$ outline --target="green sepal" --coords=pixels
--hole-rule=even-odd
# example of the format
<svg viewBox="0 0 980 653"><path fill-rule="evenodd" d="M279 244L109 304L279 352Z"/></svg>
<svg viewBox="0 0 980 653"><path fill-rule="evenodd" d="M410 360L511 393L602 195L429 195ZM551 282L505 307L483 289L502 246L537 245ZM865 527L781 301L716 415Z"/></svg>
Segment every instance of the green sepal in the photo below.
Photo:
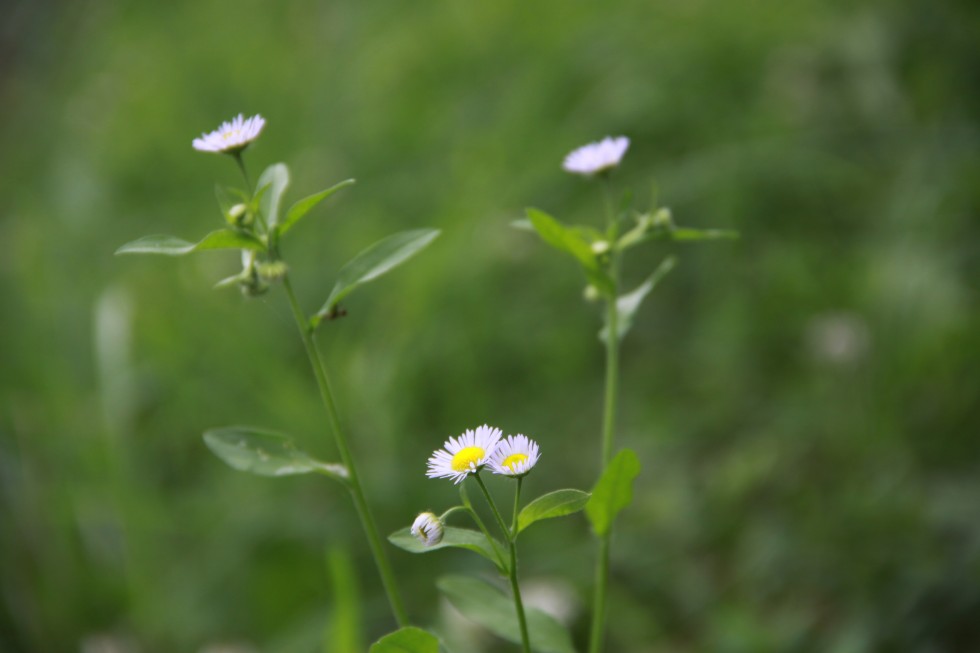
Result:
<svg viewBox="0 0 980 653"><path fill-rule="evenodd" d="M318 461L296 447L291 438L282 434L244 426L231 426L212 429L204 433L203 438L207 446L219 458L234 469L262 476L280 476L311 473L320 473L346 484L349 477L348 471L343 465Z"/></svg>
<svg viewBox="0 0 980 653"><path fill-rule="evenodd" d="M397 547L412 553L425 553L449 547L468 549L490 560L503 574L507 570L500 568L500 563L494 549L495 544L501 551L504 547L498 542L491 543L483 533L475 530L455 527L444 526L442 541L431 546L427 546L412 535L410 527L403 528L388 536L388 540Z"/></svg>
<svg viewBox="0 0 980 653"><path fill-rule="evenodd" d="M400 629L383 637L370 647L369 653L438 653L439 647L439 641L437 637L417 627L409 626Z"/></svg>
<svg viewBox="0 0 980 653"><path fill-rule="evenodd" d="M580 511L584 508L590 497L589 493L574 489L561 489L543 495L534 500L522 509L518 516L517 532L519 533L536 521L569 515Z"/></svg>
<svg viewBox="0 0 980 653"><path fill-rule="evenodd" d="M401 232L387 237L367 248L344 266L338 275L338 279L327 300L311 321L311 326L315 327L321 320L334 315L339 302L361 285L375 279L408 260L431 243L440 234L440 230L426 229Z"/></svg>
<svg viewBox="0 0 980 653"><path fill-rule="evenodd" d="M596 534L601 537L608 533L617 514L632 502L632 487L633 481L640 471L640 464L635 452L629 449L623 449L610 461L597 482L585 507L586 513Z"/></svg>
<svg viewBox="0 0 980 653"><path fill-rule="evenodd" d="M123 245L116 250L114 254L154 254L174 256L184 255L197 251L225 249L246 249L260 251L265 249L264 243L257 238L242 231L230 229L222 229L211 232L195 244L170 235L148 235Z"/></svg>
<svg viewBox="0 0 980 653"><path fill-rule="evenodd" d="M454 575L438 578L437 586L455 608L468 618L502 638L515 643L521 643L520 630L512 598L493 585L479 579ZM575 653L570 634L566 628L551 616L539 610L525 606L526 616L531 648L538 653Z"/></svg>
<svg viewBox="0 0 980 653"><path fill-rule="evenodd" d="M645 298L661 280L667 274L676 266L677 258L669 255L641 285L631 292L617 298L616 302L617 318L617 334L620 340L626 335L632 326L634 316ZM599 331L599 339L604 342L608 336L608 324Z"/></svg>
<svg viewBox="0 0 980 653"><path fill-rule="evenodd" d="M278 230L280 235L284 234L318 204L329 197L336 192L355 183L355 179L347 179L325 190L302 199L292 205L279 225Z"/></svg>

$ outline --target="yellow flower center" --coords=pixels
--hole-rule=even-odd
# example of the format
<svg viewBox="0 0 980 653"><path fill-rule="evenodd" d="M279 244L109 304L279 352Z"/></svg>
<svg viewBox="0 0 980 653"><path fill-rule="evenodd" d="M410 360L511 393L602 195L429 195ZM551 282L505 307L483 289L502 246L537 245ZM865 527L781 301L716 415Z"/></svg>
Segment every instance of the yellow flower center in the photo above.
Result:
<svg viewBox="0 0 980 653"><path fill-rule="evenodd" d="M471 446L462 449L454 455L451 464L452 469L457 472L463 472L469 470L473 464L478 463L485 455L485 451L481 447Z"/></svg>
<svg viewBox="0 0 980 653"><path fill-rule="evenodd" d="M502 466L509 468L512 472L516 471L517 464L528 460L528 455L521 453L513 453L502 461Z"/></svg>

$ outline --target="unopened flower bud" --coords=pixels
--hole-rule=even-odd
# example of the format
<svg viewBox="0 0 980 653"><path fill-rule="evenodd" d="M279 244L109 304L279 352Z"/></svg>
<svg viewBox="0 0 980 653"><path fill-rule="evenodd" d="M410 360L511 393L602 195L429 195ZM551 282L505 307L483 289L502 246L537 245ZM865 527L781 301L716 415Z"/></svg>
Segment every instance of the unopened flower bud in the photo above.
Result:
<svg viewBox="0 0 980 653"><path fill-rule="evenodd" d="M281 281L286 275L288 271L288 267L286 263L282 261L272 261L270 262L261 262L256 264L256 268L260 277L265 281L272 282Z"/></svg>
<svg viewBox="0 0 980 653"><path fill-rule="evenodd" d="M241 226L250 223L252 217L245 204L239 203L230 208L227 214L227 221L234 226Z"/></svg>
<svg viewBox="0 0 980 653"><path fill-rule="evenodd" d="M662 208L657 210L652 217L652 226L660 228L671 228L673 225L672 214L669 208Z"/></svg>
<svg viewBox="0 0 980 653"><path fill-rule="evenodd" d="M442 541L444 530L443 525L439 518L434 514L430 512L422 512L415 520L411 528L411 533L423 544L428 547L434 546L438 544Z"/></svg>
<svg viewBox="0 0 980 653"><path fill-rule="evenodd" d="M593 284L588 284L583 291L583 296L586 301L590 302L594 302L598 301L602 297L599 291Z"/></svg>
<svg viewBox="0 0 980 653"><path fill-rule="evenodd" d="M597 255L602 255L608 252L610 248L609 242L604 240L600 240L592 243L591 246L592 251Z"/></svg>

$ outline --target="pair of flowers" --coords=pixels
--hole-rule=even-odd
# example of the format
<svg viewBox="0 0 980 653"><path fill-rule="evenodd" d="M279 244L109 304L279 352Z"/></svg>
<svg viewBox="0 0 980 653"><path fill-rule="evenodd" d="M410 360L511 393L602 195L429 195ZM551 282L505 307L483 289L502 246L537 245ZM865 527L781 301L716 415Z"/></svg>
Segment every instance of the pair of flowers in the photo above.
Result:
<svg viewBox="0 0 980 653"><path fill-rule="evenodd" d="M617 167L629 146L629 139L623 136L613 138L607 137L601 141L585 145L575 150L565 157L562 167L568 172L589 177L599 175ZM264 117L258 115L245 119L241 113L233 119L225 122L217 129L194 140L193 147L200 151L231 154L236 155L259 136L265 124Z"/></svg>
<svg viewBox="0 0 980 653"><path fill-rule="evenodd" d="M428 460L427 476L431 478L450 478L457 484L461 483L468 475L475 474L488 465L494 474L516 477L521 477L527 474L537 462L540 456L538 443L523 435L511 435L501 440L502 430L486 425L473 429L469 429L457 438L451 437L446 441L442 449L436 450Z"/></svg>

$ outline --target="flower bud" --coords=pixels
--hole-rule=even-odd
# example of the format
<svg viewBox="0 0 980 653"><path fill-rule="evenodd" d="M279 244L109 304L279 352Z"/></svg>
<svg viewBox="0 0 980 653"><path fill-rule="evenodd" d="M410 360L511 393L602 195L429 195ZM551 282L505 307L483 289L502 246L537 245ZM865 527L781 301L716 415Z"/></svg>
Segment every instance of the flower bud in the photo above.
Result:
<svg viewBox="0 0 980 653"><path fill-rule="evenodd" d="M261 279L268 282L274 282L281 281L286 275L288 271L288 267L286 263L282 261L272 261L270 262L260 262L256 264L256 268Z"/></svg>
<svg viewBox="0 0 980 653"><path fill-rule="evenodd" d="M434 546L440 543L443 537L444 531L443 525L439 518L434 514L430 512L422 512L415 520L411 528L411 533L423 544L428 547Z"/></svg>
<svg viewBox="0 0 980 653"><path fill-rule="evenodd" d="M252 214L247 210L247 206L242 203L234 205L229 209L226 218L230 225L237 226L243 226L252 222Z"/></svg>
<svg viewBox="0 0 980 653"><path fill-rule="evenodd" d="M601 297L601 293L594 285L590 284L584 288L583 293L583 297L586 301L591 302L597 302Z"/></svg>
<svg viewBox="0 0 980 653"><path fill-rule="evenodd" d="M669 208L662 208L657 210L652 217L652 226L659 228L672 228L673 225L672 214Z"/></svg>
<svg viewBox="0 0 980 653"><path fill-rule="evenodd" d="M591 246L592 252L597 255L602 255L608 252L610 248L609 242L604 240L600 240L592 243Z"/></svg>

